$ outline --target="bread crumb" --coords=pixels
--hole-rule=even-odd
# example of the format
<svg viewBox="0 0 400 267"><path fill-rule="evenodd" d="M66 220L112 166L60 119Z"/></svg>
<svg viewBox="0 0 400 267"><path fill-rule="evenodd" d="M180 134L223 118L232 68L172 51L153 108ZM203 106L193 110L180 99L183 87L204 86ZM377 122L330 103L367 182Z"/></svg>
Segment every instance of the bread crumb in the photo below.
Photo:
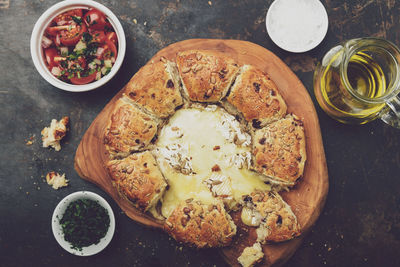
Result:
<svg viewBox="0 0 400 267"><path fill-rule="evenodd" d="M133 23L136 24L137 24L137 19L133 19Z"/></svg>
<svg viewBox="0 0 400 267"><path fill-rule="evenodd" d="M51 122L50 127L45 127L41 132L43 144L43 147L53 147L56 151L60 151L61 147L60 143L61 139L65 137L67 131L67 127L69 122L69 117L65 116L59 121L55 120L54 118Z"/></svg>
<svg viewBox="0 0 400 267"><path fill-rule="evenodd" d="M70 182L66 179L65 178L65 174L60 175L59 173L53 171L48 173L47 172L46 179L47 183L52 186L56 190L62 187L68 186L68 182Z"/></svg>
<svg viewBox="0 0 400 267"><path fill-rule="evenodd" d="M259 262L263 259L264 255L260 243L255 243L254 245L250 247L246 247L238 258L238 262L244 267L250 267Z"/></svg>
<svg viewBox="0 0 400 267"><path fill-rule="evenodd" d="M28 146L32 145L34 142L35 135L32 136L27 139L25 139L26 143L24 143Z"/></svg>
<svg viewBox="0 0 400 267"><path fill-rule="evenodd" d="M208 1L208 5L211 6L212 6L212 2L210 1Z"/></svg>

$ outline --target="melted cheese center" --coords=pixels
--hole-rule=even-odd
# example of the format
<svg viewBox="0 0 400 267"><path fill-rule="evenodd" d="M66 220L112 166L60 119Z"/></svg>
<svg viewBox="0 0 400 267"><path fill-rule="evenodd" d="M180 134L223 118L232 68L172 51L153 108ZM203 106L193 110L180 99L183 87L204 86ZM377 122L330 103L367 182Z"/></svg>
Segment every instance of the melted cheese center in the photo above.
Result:
<svg viewBox="0 0 400 267"><path fill-rule="evenodd" d="M250 161L250 136L239 128L239 123L223 109L216 106L209 106L203 109L191 108L178 110L161 132L156 145L157 158L160 168L168 183L169 187L162 199L162 215L168 217L180 202L190 198L196 199L208 204L220 201L210 190L205 181L214 174L219 174L231 178L231 194L234 202L238 202L243 196L252 193L255 189L266 190L271 189L260 178L258 174L249 170L242 155L247 155L247 161ZM214 172L216 164L221 171Z"/></svg>

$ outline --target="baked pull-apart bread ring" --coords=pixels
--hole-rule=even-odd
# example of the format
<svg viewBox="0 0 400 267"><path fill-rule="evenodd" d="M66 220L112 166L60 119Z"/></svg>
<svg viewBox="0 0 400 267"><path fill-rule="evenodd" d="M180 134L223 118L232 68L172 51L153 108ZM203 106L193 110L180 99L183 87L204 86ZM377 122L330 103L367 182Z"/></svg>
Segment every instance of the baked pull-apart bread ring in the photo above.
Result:
<svg viewBox="0 0 400 267"><path fill-rule="evenodd" d="M279 242L289 240L300 235L300 226L297 221L297 218L289 206L281 197L278 193L272 191L266 192L257 191L252 193L248 196L243 196L242 220L246 225L258 227L256 230L257 236L257 242L263 243L270 242Z"/></svg>
<svg viewBox="0 0 400 267"><path fill-rule="evenodd" d="M175 113L175 109L183 104L182 98L180 92L181 87L179 75L175 63L167 61L164 57L162 61L147 64L138 71L127 84L124 92L133 103L160 118L166 118Z"/></svg>
<svg viewBox="0 0 400 267"><path fill-rule="evenodd" d="M162 174L159 169L157 163L150 151L133 154L121 160L112 160L107 163L107 168L112 180L113 184L117 189L121 197L131 202L134 206L142 211L146 211L155 206L164 193L167 185Z"/></svg>
<svg viewBox="0 0 400 267"><path fill-rule="evenodd" d="M104 143L111 156L115 157L117 156L121 157L129 155L131 152L145 150L156 135L159 122L157 119L152 116L145 113L133 105L128 103L121 97L116 103L104 135Z"/></svg>
<svg viewBox="0 0 400 267"><path fill-rule="evenodd" d="M238 65L233 59L226 56L222 53L214 51L200 50L189 50L177 54L177 66L182 80L185 97L192 101L203 102L218 102L224 97L225 97L237 74L239 69Z"/></svg>
<svg viewBox="0 0 400 267"><path fill-rule="evenodd" d="M222 247L230 244L234 235L236 234L236 226L228 213L226 212L222 203L216 204L204 204L199 201L189 199L180 203L164 223L164 227L165 231L175 238L179 242L181 242L187 245L199 248L214 247Z"/></svg>
<svg viewBox="0 0 400 267"><path fill-rule="evenodd" d="M287 109L286 103L281 96L275 84L266 73L250 65L245 65L241 68L240 73L231 89L231 92L223 103L225 107L229 112L234 114L243 115L244 119L255 129L258 129L273 121L281 118L285 116Z"/></svg>
<svg viewBox="0 0 400 267"><path fill-rule="evenodd" d="M253 168L258 172L264 175L265 179L273 184L284 186L293 186L296 182L303 174L306 157L306 150L304 130L302 121L294 115L287 115L285 118L272 123L265 127L255 131L253 139Z"/></svg>

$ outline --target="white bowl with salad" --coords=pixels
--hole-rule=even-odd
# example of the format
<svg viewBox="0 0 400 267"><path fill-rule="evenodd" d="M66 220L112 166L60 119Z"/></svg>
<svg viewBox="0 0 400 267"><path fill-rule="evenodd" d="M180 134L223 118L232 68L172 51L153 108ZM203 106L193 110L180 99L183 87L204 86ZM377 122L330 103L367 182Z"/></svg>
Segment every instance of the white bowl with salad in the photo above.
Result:
<svg viewBox="0 0 400 267"><path fill-rule="evenodd" d="M60 89L73 92L82 92L92 90L105 84L116 74L122 64L126 49L126 43L124 31L118 19L108 8L101 4L90 0L68 0L57 3L44 12L35 25L32 33L30 46L32 59L37 70L44 79L54 86Z"/></svg>

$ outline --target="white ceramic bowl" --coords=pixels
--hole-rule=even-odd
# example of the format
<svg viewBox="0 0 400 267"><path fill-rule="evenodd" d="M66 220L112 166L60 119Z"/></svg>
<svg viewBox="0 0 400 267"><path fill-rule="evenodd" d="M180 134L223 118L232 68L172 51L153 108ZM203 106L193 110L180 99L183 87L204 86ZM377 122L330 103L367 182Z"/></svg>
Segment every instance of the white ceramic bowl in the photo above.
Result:
<svg viewBox="0 0 400 267"><path fill-rule="evenodd" d="M30 46L31 54L34 65L42 77L52 85L60 89L72 92L82 92L92 90L101 86L108 82L117 72L121 66L125 55L126 47L126 43L125 34L121 24L116 16L105 6L97 2L90 0L67 0L58 3L49 8L48 10L43 13L34 26L31 37ZM81 8L89 8L89 7L98 9L105 14L114 29L118 39L118 55L114 64L110 72L99 80L85 85L77 85L69 84L58 79L47 69L43 54L43 50L41 46L43 35L45 30L51 21L53 19L59 14L72 9Z"/></svg>
<svg viewBox="0 0 400 267"><path fill-rule="evenodd" d="M111 207L106 200L97 194L92 192L86 191L80 191L71 194L67 196L58 204L53 213L52 220L52 230L55 237L60 246L70 253L75 255L82 256L88 256L96 254L103 250L109 243L112 239L115 229L115 219L113 211ZM69 242L65 241L62 229L62 227L59 222L65 212L66 209L71 202L78 200L79 199L90 199L96 201L107 210L110 218L110 225L107 234L102 238L98 244L95 244L82 248L82 251L76 250L71 248L71 244Z"/></svg>
<svg viewBox="0 0 400 267"><path fill-rule="evenodd" d="M328 16L325 8L319 0L275 0L269 7L266 17L266 26L268 34L274 43L281 48L289 52L300 53L308 51L314 48L321 43L327 33L329 21L328 20Z"/></svg>

